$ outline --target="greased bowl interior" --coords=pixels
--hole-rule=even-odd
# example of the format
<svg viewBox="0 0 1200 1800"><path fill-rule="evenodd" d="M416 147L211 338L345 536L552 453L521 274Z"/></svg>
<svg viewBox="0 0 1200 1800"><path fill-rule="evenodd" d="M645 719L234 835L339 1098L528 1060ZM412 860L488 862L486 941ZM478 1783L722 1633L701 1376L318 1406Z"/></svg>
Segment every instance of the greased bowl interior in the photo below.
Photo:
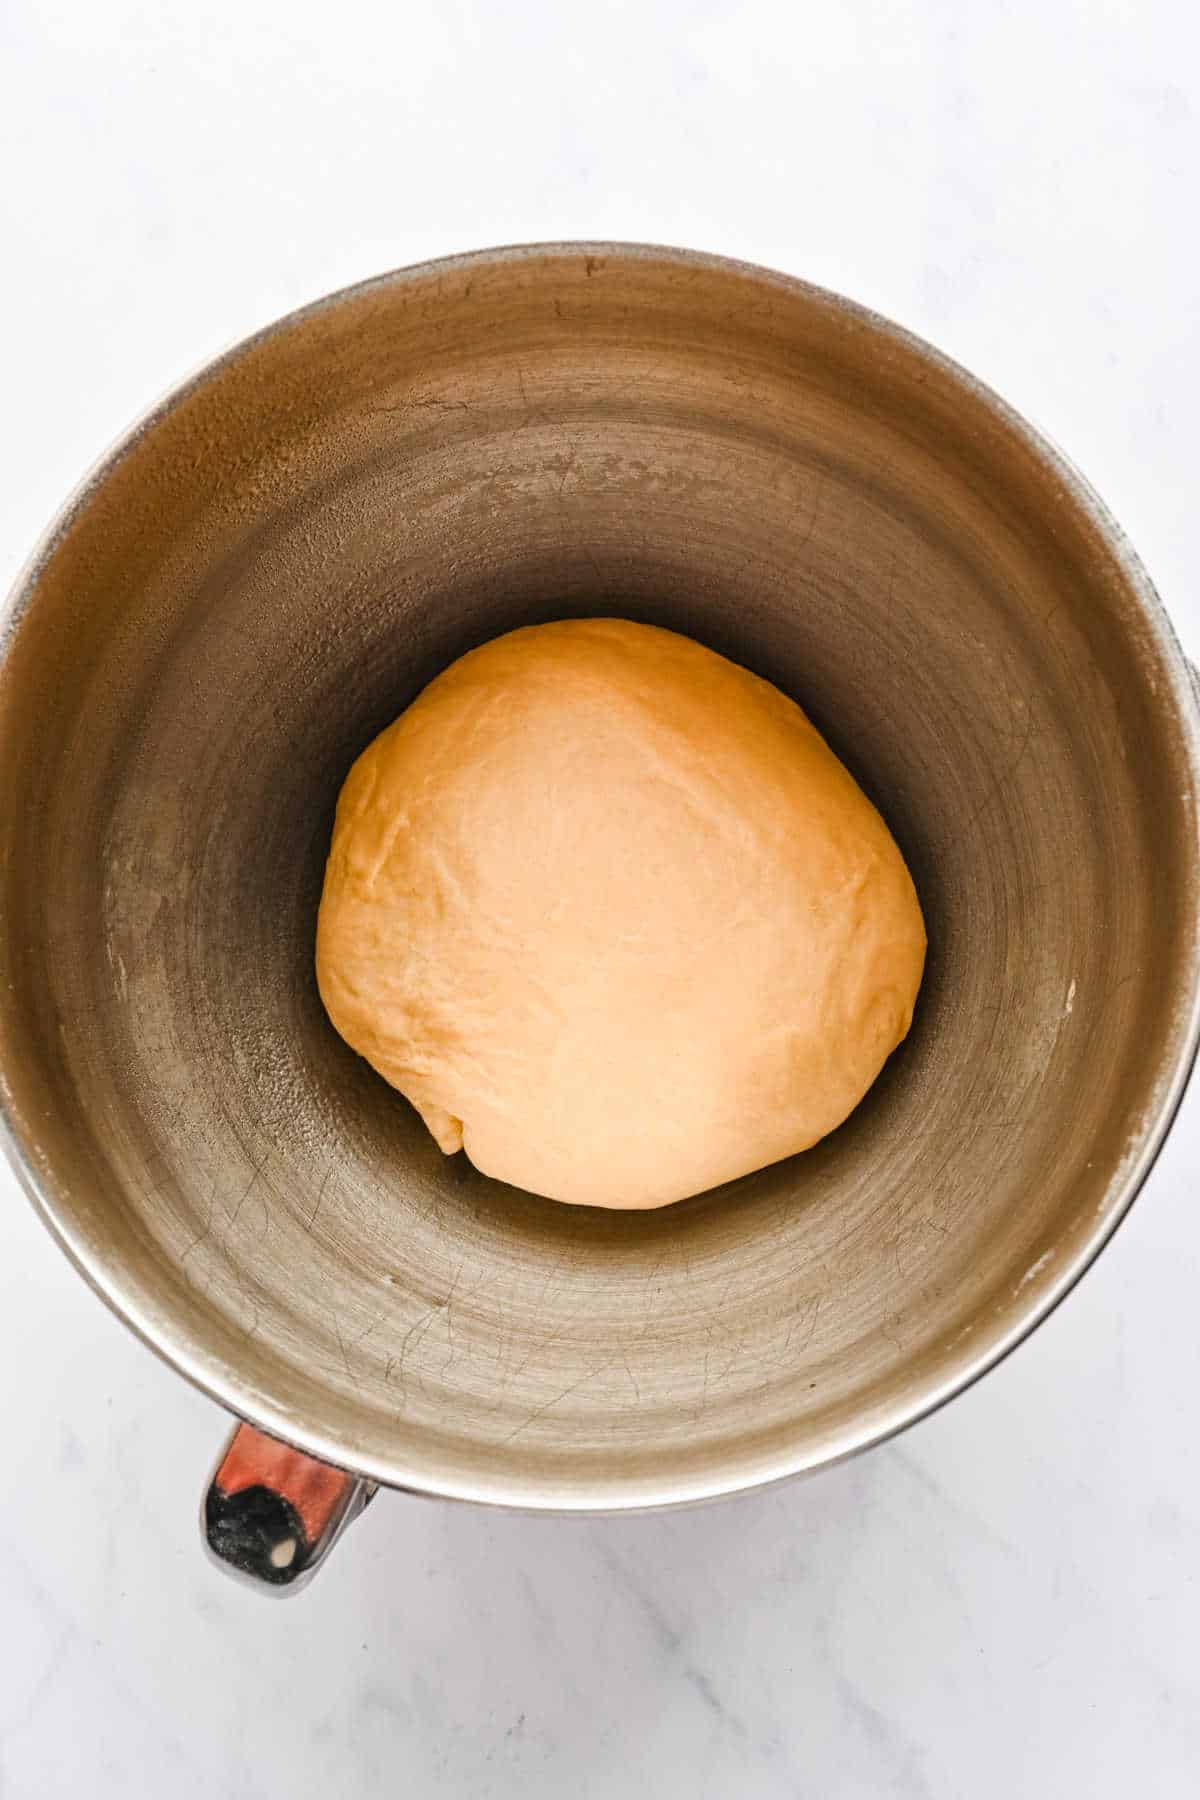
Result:
<svg viewBox="0 0 1200 1800"><path fill-rule="evenodd" d="M994 397L920 343L840 299L768 273L681 252L564 245L485 254L404 271L319 303L239 347L165 402L115 451L64 514L17 590L0 678L0 744L10 809L0 865L0 1058L8 1132L39 1207L90 1280L149 1342L229 1406L317 1452L399 1485L539 1507L636 1506L725 1492L825 1462L900 1426L954 1391L1016 1341L1087 1264L1136 1190L1177 1101L1196 1040L1200 897L1195 706L1169 628L1134 558L1081 480ZM410 1109L330 1029L313 982L314 921L334 801L351 760L442 666L470 646L526 621L613 612L683 630L773 680L801 702L881 807L911 864L929 923L929 965L913 1035L848 1124L808 1154L659 1213L627 1215L564 1208L499 1185L439 1153Z"/></svg>

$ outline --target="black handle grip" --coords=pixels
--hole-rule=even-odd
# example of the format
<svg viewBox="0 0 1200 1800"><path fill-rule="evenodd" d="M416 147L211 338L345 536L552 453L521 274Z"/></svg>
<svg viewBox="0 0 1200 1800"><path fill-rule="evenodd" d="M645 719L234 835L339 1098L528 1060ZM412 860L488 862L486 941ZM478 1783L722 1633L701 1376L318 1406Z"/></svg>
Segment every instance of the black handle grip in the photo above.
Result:
<svg viewBox="0 0 1200 1800"><path fill-rule="evenodd" d="M321 1462L245 1424L239 1424L226 1445L205 1496L202 1520L203 1539L211 1555L225 1570L275 1592L295 1592L309 1580L344 1529L372 1498L377 1487L363 1478Z"/></svg>

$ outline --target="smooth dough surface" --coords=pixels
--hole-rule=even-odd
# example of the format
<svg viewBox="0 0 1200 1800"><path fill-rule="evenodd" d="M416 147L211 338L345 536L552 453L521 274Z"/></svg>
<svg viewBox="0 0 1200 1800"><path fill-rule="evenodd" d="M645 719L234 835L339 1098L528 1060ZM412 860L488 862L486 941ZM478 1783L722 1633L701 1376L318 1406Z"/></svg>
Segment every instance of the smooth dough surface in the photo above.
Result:
<svg viewBox="0 0 1200 1800"><path fill-rule="evenodd" d="M492 641L455 662L357 759L341 791L318 921L317 972L322 999L339 1033L415 1105L444 1152L462 1149L485 1174L564 1202L619 1208L657 1208L805 1149L845 1120L908 1030L924 964L925 930L912 880L884 821L799 708L770 684L683 636L618 619L531 626Z"/></svg>

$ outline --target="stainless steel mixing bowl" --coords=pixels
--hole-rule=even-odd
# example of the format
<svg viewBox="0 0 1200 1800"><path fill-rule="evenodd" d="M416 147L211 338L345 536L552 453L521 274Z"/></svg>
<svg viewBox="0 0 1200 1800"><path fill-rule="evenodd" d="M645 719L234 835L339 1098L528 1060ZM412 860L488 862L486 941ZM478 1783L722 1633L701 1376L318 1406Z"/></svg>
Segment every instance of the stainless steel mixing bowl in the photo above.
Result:
<svg viewBox="0 0 1200 1800"><path fill-rule="evenodd" d="M920 341L842 299L765 271L675 250L570 244L481 253L399 272L314 304L233 350L161 404L100 466L51 531L14 594L0 673L0 745L9 805L0 872L0 1065L9 1141L37 1207L83 1274L145 1340L230 1409L305 1449L385 1484L534 1508L636 1508L718 1495L813 1468L894 1432L967 1384L1040 1320L1093 1258L1138 1190L1179 1102L1200 1023L1200 719L1169 623L1130 547L1078 473L992 394ZM523 621L615 612L691 633L799 698L885 813L913 869L928 920L931 955L915 1032L847 1125L808 1154L657 1214L622 1215L554 1206L443 1159L414 1114L328 1026L312 978L314 919L336 790L355 756L443 664Z"/></svg>

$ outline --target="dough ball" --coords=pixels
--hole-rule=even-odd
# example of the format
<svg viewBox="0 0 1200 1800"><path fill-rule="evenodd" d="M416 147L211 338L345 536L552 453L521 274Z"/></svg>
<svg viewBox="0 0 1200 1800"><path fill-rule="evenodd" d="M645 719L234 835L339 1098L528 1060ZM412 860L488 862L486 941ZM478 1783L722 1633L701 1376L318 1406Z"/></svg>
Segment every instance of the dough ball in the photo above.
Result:
<svg viewBox="0 0 1200 1800"><path fill-rule="evenodd" d="M523 628L489 643L451 665L356 761L340 794L318 923L316 975L336 1030L417 1108L444 1152L462 1149L488 1175L563 1202L617 1208L661 1207L809 1147L845 1120L908 1030L924 964L925 931L912 880L883 820L798 707L771 685L683 636L613 618Z"/></svg>

